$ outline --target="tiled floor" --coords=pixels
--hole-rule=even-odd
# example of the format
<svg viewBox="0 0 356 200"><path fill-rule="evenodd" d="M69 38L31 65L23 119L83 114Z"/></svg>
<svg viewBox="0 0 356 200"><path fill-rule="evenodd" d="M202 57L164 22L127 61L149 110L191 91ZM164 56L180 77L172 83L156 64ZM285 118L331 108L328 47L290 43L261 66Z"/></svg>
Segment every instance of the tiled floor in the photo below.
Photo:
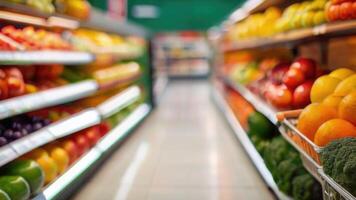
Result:
<svg viewBox="0 0 356 200"><path fill-rule="evenodd" d="M227 200L231 199L238 200L269 200L273 198L237 140L210 98L209 84L204 81L178 81L170 83L160 105L142 125L111 157L79 192L73 200L124 200L129 199L142 200L146 199L153 200L209 200L222 199Z"/></svg>

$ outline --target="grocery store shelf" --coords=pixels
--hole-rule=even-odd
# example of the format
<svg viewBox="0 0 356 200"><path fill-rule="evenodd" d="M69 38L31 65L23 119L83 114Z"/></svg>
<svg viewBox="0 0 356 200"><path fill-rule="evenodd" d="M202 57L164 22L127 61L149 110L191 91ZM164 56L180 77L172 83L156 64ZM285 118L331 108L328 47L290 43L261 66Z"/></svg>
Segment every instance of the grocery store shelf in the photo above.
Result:
<svg viewBox="0 0 356 200"><path fill-rule="evenodd" d="M95 108L89 108L64 119L58 121L52 124L26 136L8 144L0 148L0 166L1 166L36 148L55 140L69 135L89 127L100 123L103 118L108 117L114 113L119 111L139 99L140 92L138 86L132 86L106 101Z"/></svg>
<svg viewBox="0 0 356 200"><path fill-rule="evenodd" d="M111 19L108 15L101 11L92 7L90 13L90 19L83 21L66 15L54 13L55 14L46 13L34 8L18 3L14 3L4 0L0 0L0 9L10 12L22 14L25 16L23 18L15 17L18 21L39 26L50 27L58 27L70 29L74 29L80 27L93 29L119 34L125 35L129 35L148 36L149 32L145 29L131 22L121 22L117 20ZM8 15L7 13L5 17ZM115 24L115 26L112 25Z"/></svg>
<svg viewBox="0 0 356 200"><path fill-rule="evenodd" d="M264 47L268 47L282 45L293 45L301 43L306 41L317 40L323 38L328 38L344 36L354 34L356 33L356 20L347 20L349 21L344 21L328 23L309 28L306 28L294 30L284 33L276 34L278 35L268 37L242 40L229 44L223 45L223 51L226 52Z"/></svg>
<svg viewBox="0 0 356 200"><path fill-rule="evenodd" d="M100 114L103 118L107 118L116 113L123 108L131 104L136 101L140 98L141 92L140 88L137 86L132 86L118 94L110 98L103 103L98 106L97 108Z"/></svg>
<svg viewBox="0 0 356 200"><path fill-rule="evenodd" d="M79 99L87 96L96 92L99 88L98 84L93 80L89 80L76 83L42 91L36 93L30 94L25 95L0 101L0 119L2 119L20 114L39 109L47 107L65 103Z"/></svg>
<svg viewBox="0 0 356 200"><path fill-rule="evenodd" d="M92 62L95 58L94 55L86 52L70 51L45 50L44 50L42 51L0 51L0 64L6 64L13 65L11 64L21 65L44 64L52 63L53 64L84 64Z"/></svg>
<svg viewBox="0 0 356 200"><path fill-rule="evenodd" d="M262 177L270 189L274 192L278 199L285 200L290 200L291 198L282 193L278 188L270 172L267 168L262 158L255 148L254 146L248 137L247 133L245 131L239 123L238 119L234 116L233 112L222 95L217 88L213 88L212 91L213 98L215 102L219 108L225 116L233 131L242 145L248 155L256 167Z"/></svg>
<svg viewBox="0 0 356 200"><path fill-rule="evenodd" d="M223 80L225 84L226 84L236 91L255 107L256 111L257 110L267 117L272 123L277 124L277 120L276 115L277 111L266 103L264 103L266 102L254 94L249 90L245 87L241 85L234 82L228 78L224 77Z"/></svg>
<svg viewBox="0 0 356 200"><path fill-rule="evenodd" d="M83 175L87 174L94 165L101 161L105 158L106 153L127 136L136 126L149 114L151 107L146 104L142 104L138 107L121 122L114 128L103 138L88 152L82 157L70 168L66 172L53 182L44 189L42 193L35 197L34 200L47 200L56 199L60 197L64 200L64 195L68 195L68 193L64 191L68 189L70 190L73 184L83 178Z"/></svg>

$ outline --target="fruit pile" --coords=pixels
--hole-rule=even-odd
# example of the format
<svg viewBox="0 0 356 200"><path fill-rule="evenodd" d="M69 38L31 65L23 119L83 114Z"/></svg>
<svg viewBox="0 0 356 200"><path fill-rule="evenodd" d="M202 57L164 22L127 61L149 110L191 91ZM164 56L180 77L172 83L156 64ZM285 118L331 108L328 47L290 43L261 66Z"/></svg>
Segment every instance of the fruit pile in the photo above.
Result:
<svg viewBox="0 0 356 200"><path fill-rule="evenodd" d="M264 87L261 88L260 93L269 103L279 109L294 108L303 108L311 102L309 97L312 84L313 86L314 79L318 77L321 73L316 64L312 59L304 58L299 58L290 64L291 63L280 63L267 73L267 75L263 81Z"/></svg>
<svg viewBox="0 0 356 200"><path fill-rule="evenodd" d="M26 115L22 115L20 116L16 116L16 117L4 120L3 121L0 126L0 147L5 145L13 141L23 137L36 131L50 124L52 122L48 119L42 118L42 117Z"/></svg>
<svg viewBox="0 0 356 200"><path fill-rule="evenodd" d="M344 20L355 19L356 17L356 2L353 0L332 0L328 5L327 3L326 12L327 20L330 21L335 21Z"/></svg>
<svg viewBox="0 0 356 200"><path fill-rule="evenodd" d="M59 141L56 141L34 150L26 154L20 158L0 168L0 199L9 200L26 200L40 192L43 186L52 182L60 175L64 173L68 168L86 152L97 143L97 141L109 131L110 127L105 121L99 125L88 128L82 131Z"/></svg>
<svg viewBox="0 0 356 200"><path fill-rule="evenodd" d="M39 10L43 12L50 13L58 12L61 13L66 14L73 17L84 20L88 19L90 15L91 7L89 3L85 0L54 0L56 1L50 0L8 0L8 1L16 3L22 3Z"/></svg>
<svg viewBox="0 0 356 200"><path fill-rule="evenodd" d="M344 68L336 69L328 75L320 76L314 83L311 89L311 96L310 94L311 103L302 112L299 117L297 126L298 130L306 136L318 146L323 147L332 141L346 137L356 137L356 114L356 75L354 71Z"/></svg>
<svg viewBox="0 0 356 200"><path fill-rule="evenodd" d="M62 38L60 34L52 32L47 31L43 29L36 29L32 26L28 26L22 29L16 28L13 26L9 25L2 28L0 33L9 38L6 39L13 41L11 43L17 43L17 46L21 46L21 49L32 50L73 50L70 44ZM6 48L0 50L16 50L14 49L10 49Z"/></svg>
<svg viewBox="0 0 356 200"><path fill-rule="evenodd" d="M15 66L2 68L0 70L0 100L6 99L14 97L23 95L28 93L32 93L66 84L67 82L59 77L62 72L64 67L61 65L54 65L49 65L18 67Z"/></svg>
<svg viewBox="0 0 356 200"><path fill-rule="evenodd" d="M285 9L281 18L277 20L275 27L276 32L284 32L290 30L302 28L306 27L310 27L324 23L326 20L325 13L324 9L327 2L326 0L314 0L312 1L304 1L300 3L295 3L291 5Z"/></svg>

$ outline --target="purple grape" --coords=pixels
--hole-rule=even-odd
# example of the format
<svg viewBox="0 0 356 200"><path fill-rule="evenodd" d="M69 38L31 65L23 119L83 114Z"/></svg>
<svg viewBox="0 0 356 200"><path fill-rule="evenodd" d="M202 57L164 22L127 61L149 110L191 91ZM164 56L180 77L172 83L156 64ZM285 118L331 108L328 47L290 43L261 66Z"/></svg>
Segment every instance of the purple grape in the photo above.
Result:
<svg viewBox="0 0 356 200"><path fill-rule="evenodd" d="M43 122L43 126L47 126L52 122L48 119L44 119Z"/></svg>
<svg viewBox="0 0 356 200"><path fill-rule="evenodd" d="M32 117L31 121L35 123L40 121L42 119L40 117L36 116L32 116Z"/></svg>
<svg viewBox="0 0 356 200"><path fill-rule="evenodd" d="M24 127L28 133L29 133L33 132L33 128L31 124L26 124Z"/></svg>
<svg viewBox="0 0 356 200"><path fill-rule="evenodd" d="M38 122L39 123L35 123L33 126L33 130L36 131L42 128L42 124Z"/></svg>
<svg viewBox="0 0 356 200"><path fill-rule="evenodd" d="M22 137L28 135L28 131L27 130L23 128L21 131Z"/></svg>
<svg viewBox="0 0 356 200"><path fill-rule="evenodd" d="M22 127L21 123L17 122L13 122L11 126L12 129L16 130L20 130Z"/></svg>
<svg viewBox="0 0 356 200"><path fill-rule="evenodd" d="M5 137L0 137L0 147L5 145L9 142L8 141Z"/></svg>
<svg viewBox="0 0 356 200"><path fill-rule="evenodd" d="M3 135L5 138L9 139L13 138L13 131L11 129L7 129L7 131L6 129Z"/></svg>
<svg viewBox="0 0 356 200"><path fill-rule="evenodd" d="M22 133L20 131L16 131L14 132L13 133L13 137L11 138L15 139L18 139L22 137Z"/></svg>

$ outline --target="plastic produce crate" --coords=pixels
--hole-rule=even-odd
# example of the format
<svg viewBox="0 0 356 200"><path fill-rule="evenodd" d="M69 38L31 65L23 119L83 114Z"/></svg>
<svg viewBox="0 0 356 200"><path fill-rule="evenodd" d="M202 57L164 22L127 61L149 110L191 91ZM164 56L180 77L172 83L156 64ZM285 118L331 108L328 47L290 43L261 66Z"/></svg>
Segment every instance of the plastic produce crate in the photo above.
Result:
<svg viewBox="0 0 356 200"><path fill-rule="evenodd" d="M330 177L325 174L322 169L319 169L318 172L322 180L323 196L323 200L356 200L356 198L341 186L337 183Z"/></svg>

